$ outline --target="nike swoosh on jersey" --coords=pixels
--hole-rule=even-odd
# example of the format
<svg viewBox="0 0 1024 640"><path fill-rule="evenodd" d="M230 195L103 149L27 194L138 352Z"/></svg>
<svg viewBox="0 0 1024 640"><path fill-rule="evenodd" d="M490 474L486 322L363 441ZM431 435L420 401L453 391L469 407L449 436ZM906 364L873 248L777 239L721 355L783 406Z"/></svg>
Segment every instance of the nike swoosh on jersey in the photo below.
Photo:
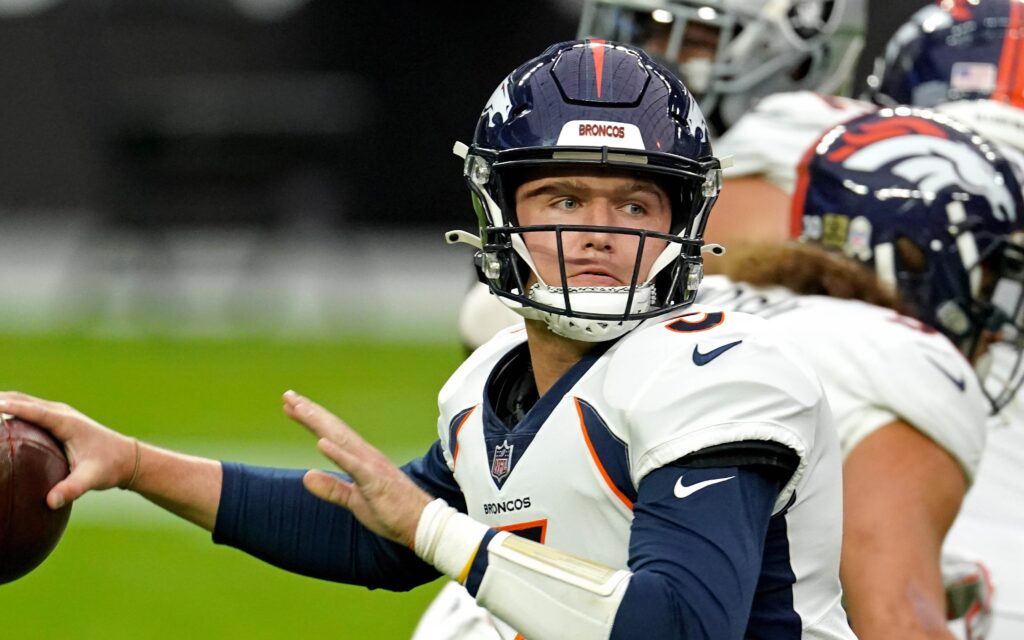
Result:
<svg viewBox="0 0 1024 640"><path fill-rule="evenodd" d="M695 345L692 356L694 364L698 366L704 366L719 356L726 351L734 347L742 342L742 339L734 342L723 345L705 353L700 353L698 345Z"/></svg>
<svg viewBox="0 0 1024 640"><path fill-rule="evenodd" d="M731 476L723 478L713 479L700 482L687 486L682 484L682 475L677 480L673 492L676 497L681 499L689 496L709 486L729 480L736 476Z"/></svg>
<svg viewBox="0 0 1024 640"><path fill-rule="evenodd" d="M965 391L966 385L966 378L962 376L956 377L938 362L929 356L925 356L928 361L932 364L945 376L957 386L961 391Z"/></svg>

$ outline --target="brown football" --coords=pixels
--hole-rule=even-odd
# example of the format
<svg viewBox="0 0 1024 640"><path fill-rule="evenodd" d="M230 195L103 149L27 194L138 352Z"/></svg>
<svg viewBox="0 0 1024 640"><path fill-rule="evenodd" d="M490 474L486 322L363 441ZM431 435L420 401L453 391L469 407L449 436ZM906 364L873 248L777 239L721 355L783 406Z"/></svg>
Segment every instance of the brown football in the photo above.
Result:
<svg viewBox="0 0 1024 640"><path fill-rule="evenodd" d="M69 474L69 466L60 444L46 431L32 424L8 415L0 414L0 584L7 583L23 576L35 568L52 552L62 535L71 512L70 504L56 511L49 509L44 498L53 486Z"/></svg>

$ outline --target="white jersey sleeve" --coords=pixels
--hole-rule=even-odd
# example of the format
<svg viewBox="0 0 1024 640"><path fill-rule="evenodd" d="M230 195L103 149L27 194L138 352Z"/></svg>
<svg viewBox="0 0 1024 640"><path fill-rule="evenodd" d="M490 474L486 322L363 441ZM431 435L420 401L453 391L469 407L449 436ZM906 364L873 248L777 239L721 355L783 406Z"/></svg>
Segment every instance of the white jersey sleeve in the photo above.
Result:
<svg viewBox="0 0 1024 640"><path fill-rule="evenodd" d="M449 469L454 469L453 432L458 429L462 420L481 403L488 375L496 364L509 350L525 341L527 336L525 326L521 323L503 329L474 351L449 378L438 394L439 414L437 428L443 456Z"/></svg>
<svg viewBox="0 0 1024 640"><path fill-rule="evenodd" d="M974 478L984 446L987 403L974 370L951 342L939 333L893 311L857 301L815 296L797 296L780 287L764 288L732 283L722 276L709 277L702 285L702 301L763 315L784 335L790 336L813 365L826 390L838 431L844 456L872 432L895 421L904 421L934 440L957 460L968 480Z"/></svg>
<svg viewBox="0 0 1024 640"><path fill-rule="evenodd" d="M780 495L775 510L784 507L802 474L820 422L829 420L824 394L814 372L792 348L779 340L762 319L740 313L691 310L687 315L637 332L614 354L604 386L605 401L627 416L630 465L636 487L649 472L692 453L715 445L754 440L777 442L793 450L802 460L788 485Z"/></svg>
<svg viewBox="0 0 1024 640"><path fill-rule="evenodd" d="M877 107L869 103L848 98L828 96L808 91L775 94L767 96L729 128L713 147L719 157L732 156L732 166L724 171L724 178L762 175L789 194L793 193L798 164L808 148L818 140L825 131L835 125L862 114L874 111Z"/></svg>
<svg viewBox="0 0 1024 640"><path fill-rule="evenodd" d="M819 349L813 357L814 364L825 383L840 432L840 441L844 452L849 452L865 437L882 426L898 420L906 422L938 443L958 461L967 479L972 480L980 461L985 439L986 403L978 380L970 364L945 337L913 320L884 309L861 303L818 298L807 301L823 308L815 320L806 312L803 319L793 316L792 332L818 341ZM809 325L829 322L835 325L831 331ZM785 315L778 319L786 323Z"/></svg>

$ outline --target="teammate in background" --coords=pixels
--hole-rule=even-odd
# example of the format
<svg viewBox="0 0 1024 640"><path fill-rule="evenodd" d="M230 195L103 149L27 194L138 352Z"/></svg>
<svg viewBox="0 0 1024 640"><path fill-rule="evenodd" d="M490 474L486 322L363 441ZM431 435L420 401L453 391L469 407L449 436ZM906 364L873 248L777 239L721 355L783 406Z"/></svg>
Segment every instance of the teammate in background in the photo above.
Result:
<svg viewBox="0 0 1024 640"><path fill-rule="evenodd" d="M708 240L728 246L741 240L783 241L788 238L788 215L794 168L804 151L822 132L840 121L874 109L871 105L833 96L847 94L863 43L866 8L864 0L588 0L584 5L579 28L580 36L603 37L633 43L660 57L675 61L680 77L696 93L717 137L715 148L721 158L731 157L734 165L725 169L726 183L706 232ZM707 268L714 270L717 262L710 260Z"/></svg>
<svg viewBox="0 0 1024 640"><path fill-rule="evenodd" d="M805 243L832 250L829 254L807 245L747 245L722 257L723 276L709 276L698 299L702 302L763 315L786 334L796 336L822 378L836 421L844 455L844 530L842 579L852 626L860 639L950 637L943 624L948 610L939 557L942 544L981 460L987 416L1009 402L1020 381L984 390L967 363L980 364L998 330L1020 331L1024 256L1021 188L1008 163L987 141L938 114L901 107L861 116L827 132L802 168L792 210ZM983 638L986 621L982 611L966 611L967 638ZM913 319L879 307L893 305L885 295L898 289ZM878 280L857 275L854 262L872 268ZM1019 369L1021 352L1018 344L1014 355ZM876 306L837 298L865 300Z"/></svg>
<svg viewBox="0 0 1024 640"><path fill-rule="evenodd" d="M792 195L797 167L807 147L827 128L862 113L902 104L932 108L961 122L995 142L1020 174L1024 149L1024 85L1019 86L1016 61L1024 52L1021 29L1022 5L1018 0L943 0L922 8L894 33L868 82L868 102L802 92L774 95L761 100L752 111L735 123L715 146L720 156L734 155L734 166L726 172L726 187L718 205L718 214L706 232L710 240L727 244L745 240L770 240L784 238L788 199Z"/></svg>
<svg viewBox="0 0 1024 640"><path fill-rule="evenodd" d="M287 392L284 412L320 436L319 448L352 476L350 481L319 471L299 473L226 464L155 449L107 429L68 407L12 393L0 394L0 409L48 427L65 443L73 473L48 494L54 508L90 489L124 486L213 531L214 538L297 572L373 587L404 589L446 574L462 583L500 621L502 637L557 638L685 637L690 638L853 638L842 609L838 573L842 497L838 445L820 384L808 366L754 316L691 306L701 277L702 230L720 186L720 165L711 153L705 121L685 86L640 50L601 41L557 44L513 72L497 89L479 119L473 145L458 147L480 220L478 267L491 287L527 318L525 328L500 333L462 364L439 394L438 439L426 455L399 470L336 417L306 398ZM466 232L450 232L449 241L479 242Z"/></svg>
<svg viewBox="0 0 1024 640"><path fill-rule="evenodd" d="M900 102L931 105L1000 144L1002 151L1012 158L1024 151L1024 88L1018 68L1024 52L1024 3L1010 0L980 0L976 2L947 2L923 8L895 33L869 81L873 99L881 104ZM1016 640L1024 636L1024 565L1019 544L1024 534L1024 511L1019 507L1024 490L1020 470L1024 457L1024 405L1017 399L989 424L989 443L975 483L947 540L947 550L980 558L991 573L991 580L996 586L989 640ZM995 344L988 383L999 386L1012 385L1018 372L1013 341L1021 336L1007 331L1007 343Z"/></svg>

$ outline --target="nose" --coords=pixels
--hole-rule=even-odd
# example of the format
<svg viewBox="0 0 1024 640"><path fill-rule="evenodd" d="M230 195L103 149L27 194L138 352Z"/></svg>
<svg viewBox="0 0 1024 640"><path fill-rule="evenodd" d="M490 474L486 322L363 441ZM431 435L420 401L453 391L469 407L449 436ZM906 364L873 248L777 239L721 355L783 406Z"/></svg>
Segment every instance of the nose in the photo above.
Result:
<svg viewBox="0 0 1024 640"><path fill-rule="evenodd" d="M605 201L599 200L592 203L588 208L586 214L581 222L591 228L578 234L577 244L583 248L601 251L611 251L614 246L614 238L616 234L601 230L598 227L616 227L613 208Z"/></svg>

